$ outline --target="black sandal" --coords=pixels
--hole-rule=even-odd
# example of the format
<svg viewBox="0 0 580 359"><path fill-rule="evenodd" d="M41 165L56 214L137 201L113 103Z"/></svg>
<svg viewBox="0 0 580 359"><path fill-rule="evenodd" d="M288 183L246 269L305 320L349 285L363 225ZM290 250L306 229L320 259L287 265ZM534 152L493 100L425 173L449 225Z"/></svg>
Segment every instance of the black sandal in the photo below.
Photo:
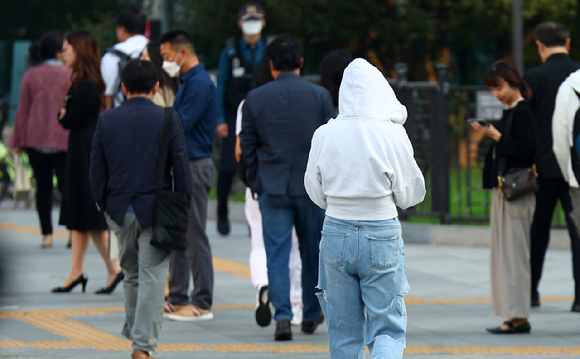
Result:
<svg viewBox="0 0 580 359"><path fill-rule="evenodd" d="M531 324L527 321L523 323L516 326L510 321L506 321L502 324L508 325L508 329L504 329L500 326L493 328L487 328L486 330L491 333L496 334L525 334L530 333L531 329Z"/></svg>

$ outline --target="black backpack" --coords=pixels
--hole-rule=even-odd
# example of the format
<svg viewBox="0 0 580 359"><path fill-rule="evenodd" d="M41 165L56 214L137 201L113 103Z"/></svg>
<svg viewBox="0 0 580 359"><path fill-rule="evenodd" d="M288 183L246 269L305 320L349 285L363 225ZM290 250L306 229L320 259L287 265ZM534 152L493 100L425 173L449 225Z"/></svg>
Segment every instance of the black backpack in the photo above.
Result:
<svg viewBox="0 0 580 359"><path fill-rule="evenodd" d="M118 84L116 84L117 91L113 97L113 102L119 91L122 95L122 99L121 104L127 99L122 90L121 73L127 63L131 60L131 56L123 52L113 48L109 48L111 49L107 49L106 53L109 53L113 54L119 58L118 69L118 75L117 80Z"/></svg>

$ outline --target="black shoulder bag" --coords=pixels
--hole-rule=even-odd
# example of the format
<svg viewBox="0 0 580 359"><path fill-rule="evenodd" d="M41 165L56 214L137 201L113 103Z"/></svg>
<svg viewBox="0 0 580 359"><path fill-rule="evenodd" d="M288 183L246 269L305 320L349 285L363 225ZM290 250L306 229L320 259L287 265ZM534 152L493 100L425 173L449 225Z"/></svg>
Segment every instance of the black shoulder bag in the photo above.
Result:
<svg viewBox="0 0 580 359"><path fill-rule="evenodd" d="M539 187L537 179L537 175L534 164L531 168L513 168L505 171L507 159L503 156L501 156L498 161L498 188L508 202L526 195L527 193L537 191ZM505 136L509 136L512 128L513 110L509 116L506 126Z"/></svg>
<svg viewBox="0 0 580 359"><path fill-rule="evenodd" d="M179 192L166 190L162 189L165 167L168 153L171 119L173 112L172 108L165 108L164 117L164 121L160 151L158 175L153 214L153 236L150 242L151 245L157 248L167 250L183 250L187 248L185 234L187 229L188 219L188 206L189 202L187 194Z"/></svg>

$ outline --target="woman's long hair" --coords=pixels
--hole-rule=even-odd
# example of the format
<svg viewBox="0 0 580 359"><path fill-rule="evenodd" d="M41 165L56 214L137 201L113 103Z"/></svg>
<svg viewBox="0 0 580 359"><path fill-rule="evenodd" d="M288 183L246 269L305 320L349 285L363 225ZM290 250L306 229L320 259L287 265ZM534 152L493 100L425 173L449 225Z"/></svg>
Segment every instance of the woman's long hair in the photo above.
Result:
<svg viewBox="0 0 580 359"><path fill-rule="evenodd" d="M73 47L76 53L76 59L73 68L72 81L71 88L85 78L89 78L96 83L100 93L101 107L105 106L104 96L105 84L102 78L100 70L100 55L96 40L88 30L77 30L68 34L66 38L67 42Z"/></svg>
<svg viewBox="0 0 580 359"><path fill-rule="evenodd" d="M161 42L157 41L152 41L147 44L147 49L151 62L154 64L157 71L160 85L160 88L164 88L169 87L174 94L176 94L179 88L179 79L170 77L162 68L163 60L160 51Z"/></svg>
<svg viewBox="0 0 580 359"><path fill-rule="evenodd" d="M352 62L353 58L350 54L343 50L335 50L326 55L322 60L320 66L320 85L328 89L331 95L335 107L338 107L339 94L339 90L345 68Z"/></svg>
<svg viewBox="0 0 580 359"><path fill-rule="evenodd" d="M495 87L499 85L499 79L501 78L508 83L509 86L519 90L526 101L530 100L532 96L532 91L529 85L521 77L518 71L513 64L507 61L497 61L489 67L485 75L484 83L490 87Z"/></svg>

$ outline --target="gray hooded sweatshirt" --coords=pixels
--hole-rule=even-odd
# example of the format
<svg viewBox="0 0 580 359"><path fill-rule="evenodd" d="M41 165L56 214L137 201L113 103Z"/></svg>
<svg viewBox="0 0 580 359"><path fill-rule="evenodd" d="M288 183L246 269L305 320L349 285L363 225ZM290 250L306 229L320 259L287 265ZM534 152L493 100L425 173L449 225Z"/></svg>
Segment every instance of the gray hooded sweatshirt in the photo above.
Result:
<svg viewBox="0 0 580 359"><path fill-rule="evenodd" d="M371 221L385 220L398 217L396 206L405 209L423 201L426 192L424 178L413 156L413 149L403 125L407 117L407 110L397 99L392 88L381 72L364 59L356 59L345 69L339 93L339 115L321 127L314 133L304 181L306 190L311 200L326 211L326 215L337 219Z"/></svg>

